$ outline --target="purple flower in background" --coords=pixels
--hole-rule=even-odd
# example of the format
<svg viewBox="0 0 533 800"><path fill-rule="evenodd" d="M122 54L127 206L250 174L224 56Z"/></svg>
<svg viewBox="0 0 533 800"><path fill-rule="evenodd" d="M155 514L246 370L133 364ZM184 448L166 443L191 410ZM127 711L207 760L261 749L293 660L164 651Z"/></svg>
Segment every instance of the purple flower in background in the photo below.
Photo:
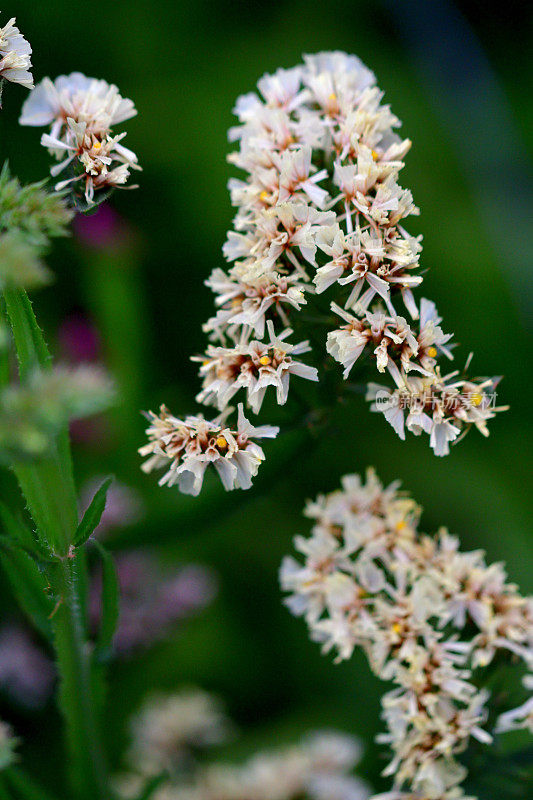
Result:
<svg viewBox="0 0 533 800"><path fill-rule="evenodd" d="M102 204L95 213L88 216L81 214L77 215L74 222L74 232L80 242L89 247L100 250L120 246L127 237L128 232L126 224L122 217L108 204Z"/></svg>
<svg viewBox="0 0 533 800"><path fill-rule="evenodd" d="M18 625L8 625L0 629L0 689L6 693L14 702L31 710L37 709L43 706L51 694L55 678L55 670L53 664L39 647L35 644L26 630Z"/></svg>
<svg viewBox="0 0 533 800"><path fill-rule="evenodd" d="M58 330L57 337L62 360L70 364L75 365L86 363L101 365L101 339L97 329L86 315L78 312L70 315L63 321ZM71 420L69 427L70 433L74 442L88 445L98 444L109 437L109 423L101 414L88 418Z"/></svg>
<svg viewBox="0 0 533 800"><path fill-rule="evenodd" d="M208 605L216 594L216 582L212 573L202 566L188 565L172 572L163 568L155 558L139 551L117 554L116 563L120 592L120 616L114 639L114 646L118 655L128 655L134 650L145 648L162 639L174 629L176 625ZM94 575L91 587L89 609L92 628L96 631L101 614L101 572Z"/></svg>
<svg viewBox="0 0 533 800"><path fill-rule="evenodd" d="M58 342L64 360L74 363L99 361L101 348L101 342L99 334L96 328L87 317L80 313L75 313L65 319L58 330Z"/></svg>

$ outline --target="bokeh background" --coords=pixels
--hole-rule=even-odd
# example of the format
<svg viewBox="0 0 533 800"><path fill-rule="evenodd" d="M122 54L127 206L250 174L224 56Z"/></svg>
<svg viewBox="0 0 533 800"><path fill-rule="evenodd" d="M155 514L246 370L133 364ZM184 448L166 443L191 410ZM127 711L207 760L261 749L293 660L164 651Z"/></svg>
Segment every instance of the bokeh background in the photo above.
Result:
<svg viewBox="0 0 533 800"><path fill-rule="evenodd" d="M76 236L57 245L48 262L57 280L33 299L55 355L74 358L68 337L80 319L99 333L89 357L102 359L118 380L121 406L105 418L74 431L76 467L80 483L110 473L137 492L145 514L107 534L109 546L117 552L133 548L154 552L165 570L190 562L206 565L216 577L219 593L207 608L156 644L112 665L106 732L111 759L117 768L126 739L126 720L148 688L172 689L192 683L221 694L243 734L226 752L236 759L257 747L293 739L311 727L336 727L361 735L367 746L363 772L378 790L383 759L370 740L379 729L379 688L361 657L337 666L308 641L305 626L282 606L276 571L295 533L309 530L300 513L306 498L336 487L342 474L374 465L385 482L400 477L424 508L425 529L434 530L442 523L461 535L465 548L485 548L492 560L506 560L511 578L531 591L532 437L532 273L529 256L533 239L531 166L532 142L531 4L513 1L488 8L482 0L285 2L256 7L252 3L199 0L130 0L82 7L67 1L3 3L33 45L35 80L76 70L113 82L135 102L140 114L127 124L127 145L136 151L143 167L137 192L117 192L111 201L117 216L75 228ZM488 441L473 432L446 459L436 459L423 439L401 442L380 415L371 415L362 397L337 412L334 428L314 444L289 434L275 443L252 491L223 496L214 481L198 499L185 498L141 474L136 449L144 441L141 408L155 408L163 401L179 414L192 410L199 382L188 356L202 349L201 323L211 312L212 296L202 284L213 267L222 264L221 246L233 214L226 187L229 176L227 132L236 95L251 90L261 73L296 64L303 53L337 48L358 54L372 69L413 144L401 182L412 190L422 216L410 220L410 232L424 234L425 287L463 347L459 360L475 350L473 369L476 374L504 374L499 396L512 410L494 421ZM0 712L21 735L26 764L51 787L61 786L61 750L49 751L60 724L51 704L30 713L3 691ZM24 94L18 87L6 91L0 123L1 156L24 181L45 177L49 162L36 129L20 129L16 122ZM17 623L16 612L2 577L2 620ZM4 474L0 491L18 491Z"/></svg>

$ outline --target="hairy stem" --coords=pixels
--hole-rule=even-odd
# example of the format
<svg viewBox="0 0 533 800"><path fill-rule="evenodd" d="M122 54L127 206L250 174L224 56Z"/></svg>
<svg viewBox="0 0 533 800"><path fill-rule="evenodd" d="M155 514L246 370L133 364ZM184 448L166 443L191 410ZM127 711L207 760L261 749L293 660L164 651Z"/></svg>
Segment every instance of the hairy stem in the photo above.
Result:
<svg viewBox="0 0 533 800"><path fill-rule="evenodd" d="M89 800L108 800L109 796L104 758L101 746L91 670L91 654L85 634L85 628L78 590L78 559L66 557L55 566L52 581L52 586L58 604L53 619L54 641L61 680L59 692L59 703L65 719L68 744L74 759L71 777L79 797Z"/></svg>
<svg viewBox="0 0 533 800"><path fill-rule="evenodd" d="M87 638L84 614L86 577L85 553L81 550L74 555L72 545L78 521L77 503L67 428L57 436L49 455L35 463L14 463L13 468L37 530L37 537L48 547L54 562L49 572L50 587L57 604L52 616L57 664L60 678L59 699L66 726L66 736L70 752L70 773L77 797L89 800L109 800L110 796L98 727L98 711L93 682L90 645ZM18 289L4 289L4 296L18 359L20 380L25 383L35 370L49 370L51 363L50 355L26 293Z"/></svg>

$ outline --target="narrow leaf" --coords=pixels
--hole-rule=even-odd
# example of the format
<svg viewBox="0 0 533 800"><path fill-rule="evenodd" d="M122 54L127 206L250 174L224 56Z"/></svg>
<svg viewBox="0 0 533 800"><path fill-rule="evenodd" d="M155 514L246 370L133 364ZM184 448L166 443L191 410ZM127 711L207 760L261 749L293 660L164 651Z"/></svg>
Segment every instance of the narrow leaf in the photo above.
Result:
<svg viewBox="0 0 533 800"><path fill-rule="evenodd" d="M114 478L108 477L101 485L93 497L89 506L85 512L82 519L77 528L74 539L74 545L78 547L85 543L89 537L94 531L100 522L106 503L107 492Z"/></svg>
<svg viewBox="0 0 533 800"><path fill-rule="evenodd" d="M22 549L35 556L46 558L46 555L42 547L35 537L23 521L15 517L7 506L0 500L0 519L5 532L13 541L18 543Z"/></svg>
<svg viewBox="0 0 533 800"><path fill-rule="evenodd" d="M112 555L95 539L93 543L99 553L102 563L102 592L101 596L102 610L100 625L95 648L95 659L100 662L106 660L109 656L111 651L113 638L119 618L119 587L117 573Z"/></svg>
<svg viewBox="0 0 533 800"><path fill-rule="evenodd" d="M5 288L4 295L8 314L11 324L17 352L21 380L25 380L28 375L38 366L45 368L50 367L50 355L42 334L35 317L31 303L27 295L23 290Z"/></svg>
<svg viewBox="0 0 533 800"><path fill-rule="evenodd" d="M68 438L68 425L57 435L57 448L52 456L37 465L13 464L15 472L41 539L51 544L57 551L66 553L77 522L76 498ZM50 355L41 330L36 320L30 300L23 290L5 288L4 298L16 348L21 382L25 383L37 367L46 370L50 368Z"/></svg>
<svg viewBox="0 0 533 800"><path fill-rule="evenodd" d="M153 777L148 780L140 794L137 798L137 800L150 800L150 799L158 788L166 781L168 780L168 775L166 772Z"/></svg>
<svg viewBox="0 0 533 800"><path fill-rule="evenodd" d="M49 638L52 632L49 617L54 605L47 595L48 581L33 559L17 545L12 543L7 537L0 537L0 560L9 580L10 585L14 595L23 610L43 635Z"/></svg>

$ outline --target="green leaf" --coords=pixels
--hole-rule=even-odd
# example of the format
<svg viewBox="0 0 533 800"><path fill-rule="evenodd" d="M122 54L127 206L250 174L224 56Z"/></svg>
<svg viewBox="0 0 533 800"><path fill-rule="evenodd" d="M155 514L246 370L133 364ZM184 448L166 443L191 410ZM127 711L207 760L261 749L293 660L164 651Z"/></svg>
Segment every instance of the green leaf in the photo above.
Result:
<svg viewBox="0 0 533 800"><path fill-rule="evenodd" d="M168 775L166 772L151 778L147 781L141 792L138 796L136 800L150 800L154 793L164 782L168 780Z"/></svg>
<svg viewBox="0 0 533 800"><path fill-rule="evenodd" d="M67 555L77 523L77 508L71 501L70 483L65 480L56 454L54 451L50 456L42 459L37 463L16 462L12 467L24 496L29 511L35 523L39 539L44 547L60 555Z"/></svg>
<svg viewBox="0 0 533 800"><path fill-rule="evenodd" d="M74 545L78 547L84 544L94 531L100 522L106 503L107 492L114 478L109 476L101 485L93 497L79 524L74 537Z"/></svg>
<svg viewBox="0 0 533 800"><path fill-rule="evenodd" d="M112 555L96 540L92 541L99 554L102 562L102 614L95 649L95 660L101 662L107 660L111 652L113 638L119 618L119 587L117 573Z"/></svg>
<svg viewBox="0 0 533 800"><path fill-rule="evenodd" d="M11 288L5 288L4 293L5 302L15 341L19 366L20 377L22 381L38 366L45 368L50 366L50 355L42 334L35 317L31 303L27 295L23 290Z"/></svg>
<svg viewBox="0 0 533 800"><path fill-rule="evenodd" d="M0 541L0 560L9 580L10 585L14 595L23 610L42 634L48 638L52 636L52 631L49 617L53 609L52 601L47 595L48 581L33 558L17 545L12 543L7 537L1 536Z"/></svg>
<svg viewBox="0 0 533 800"><path fill-rule="evenodd" d="M19 767L12 766L4 772L6 781L14 792L14 796L23 800L53 800L52 796L39 785L35 784L26 772Z"/></svg>
<svg viewBox="0 0 533 800"><path fill-rule="evenodd" d="M36 538L22 520L15 517L7 506L0 500L0 519L4 529L11 539L19 544L21 548L30 554L45 559L49 556L44 550Z"/></svg>
<svg viewBox="0 0 533 800"><path fill-rule="evenodd" d="M58 435L53 454L36 465L14 464L13 468L42 541L49 542L55 550L66 556L77 524L77 508L68 437L67 425ZM19 365L20 383L25 383L38 367L46 371L50 366L50 356L42 333L37 323L30 301L23 290L5 289L4 296L15 343Z"/></svg>

